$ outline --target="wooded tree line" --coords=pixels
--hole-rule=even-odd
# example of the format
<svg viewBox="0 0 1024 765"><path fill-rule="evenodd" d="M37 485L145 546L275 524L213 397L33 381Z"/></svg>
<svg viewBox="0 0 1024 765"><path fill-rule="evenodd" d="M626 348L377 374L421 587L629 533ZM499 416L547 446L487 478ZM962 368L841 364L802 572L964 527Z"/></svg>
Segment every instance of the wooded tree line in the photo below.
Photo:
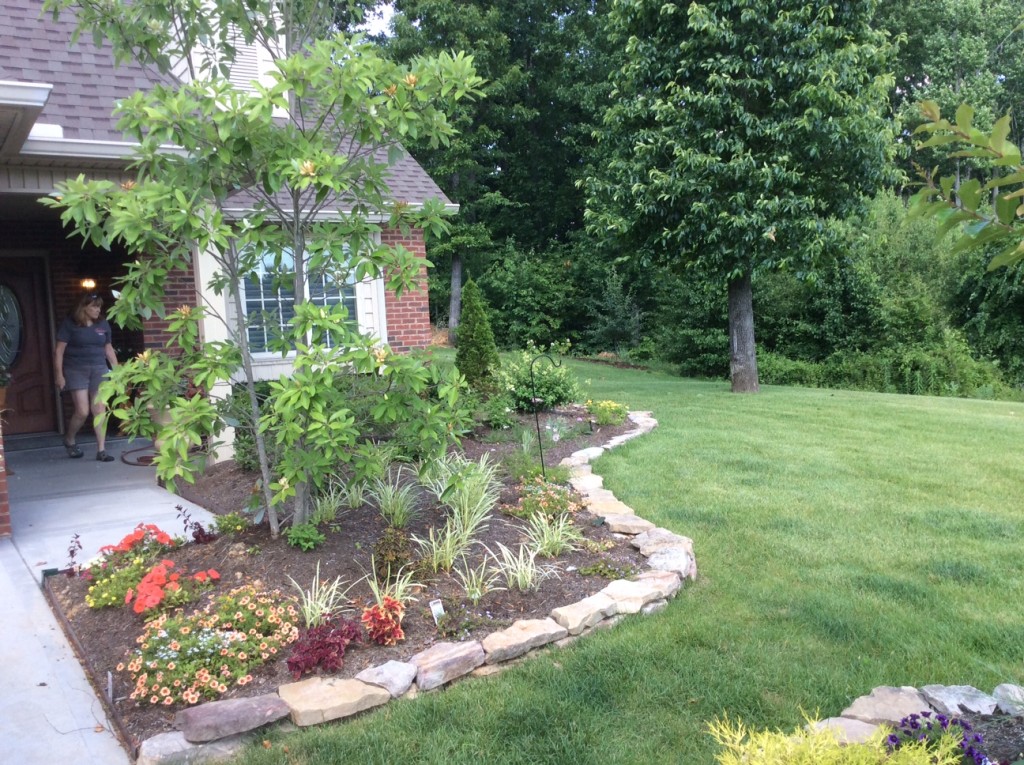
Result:
<svg viewBox="0 0 1024 765"><path fill-rule="evenodd" d="M968 101L982 130L1009 112L1011 141L1024 142L1024 33L1016 29L1023 13L1018 0L895 0L835 2L816 0L708 0L693 4L640 0L396 0L391 34L378 40L386 54L402 62L423 53L465 49L473 54L487 97L460 105L451 122L461 131L448 147L408 146L462 210L448 235L432 244L431 311L438 325L457 325L458 285L472 275L489 304L496 340L508 348L570 339L577 349L672 362L684 375L732 376L735 390L788 382L948 395L1000 395L1024 385L1024 293L1019 266L986 271L991 252L952 250L934 241L940 223L928 218L909 220L906 203L922 167L967 180L977 170L971 158L947 159L942 147L913 150L921 100L934 100L947 115ZM743 367L744 343L756 336L758 354L753 369ZM376 3L352 3L356 16Z"/></svg>

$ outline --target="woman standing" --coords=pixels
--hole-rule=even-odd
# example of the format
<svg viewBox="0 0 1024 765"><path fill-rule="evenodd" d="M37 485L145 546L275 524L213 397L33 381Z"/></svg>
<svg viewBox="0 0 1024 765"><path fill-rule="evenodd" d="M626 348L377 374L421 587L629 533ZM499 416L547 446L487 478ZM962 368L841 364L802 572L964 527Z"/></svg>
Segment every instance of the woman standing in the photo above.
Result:
<svg viewBox="0 0 1024 765"><path fill-rule="evenodd" d="M54 358L55 380L57 387L70 393L75 410L69 422L64 444L70 458L82 458L83 452L76 444L76 437L91 411L97 444L97 462L112 462L115 458L105 452L106 420L106 406L97 397L98 388L110 368L117 367L117 358L111 343L111 328L106 319L101 317L103 302L98 293L83 295L70 317L65 319L58 330Z"/></svg>

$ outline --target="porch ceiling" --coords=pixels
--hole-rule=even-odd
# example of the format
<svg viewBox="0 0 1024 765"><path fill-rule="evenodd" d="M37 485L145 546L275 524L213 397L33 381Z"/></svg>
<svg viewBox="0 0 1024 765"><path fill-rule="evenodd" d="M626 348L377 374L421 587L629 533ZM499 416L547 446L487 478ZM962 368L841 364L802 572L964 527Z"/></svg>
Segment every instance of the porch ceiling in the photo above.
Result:
<svg viewBox="0 0 1024 765"><path fill-rule="evenodd" d="M32 221L52 221L59 226L59 211L46 207L38 202L38 196L34 194L0 194L0 221L15 221L19 222Z"/></svg>

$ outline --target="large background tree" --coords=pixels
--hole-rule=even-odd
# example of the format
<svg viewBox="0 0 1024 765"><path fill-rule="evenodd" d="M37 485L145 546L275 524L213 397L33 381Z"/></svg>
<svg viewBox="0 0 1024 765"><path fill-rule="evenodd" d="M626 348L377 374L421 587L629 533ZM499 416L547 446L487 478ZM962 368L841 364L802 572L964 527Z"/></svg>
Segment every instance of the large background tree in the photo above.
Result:
<svg viewBox="0 0 1024 765"><path fill-rule="evenodd" d="M862 194L879 188L890 168L891 126L882 116L893 80L887 73L889 47L884 36L870 28L874 2L808 2L804 0L712 0L687 6L655 0L616 0L608 17L608 32L625 50L626 62L614 77L615 100L605 116L601 139L609 155L603 171L589 179L589 218L594 232L649 246L655 260L698 271L728 284L730 365L733 391L758 390L752 284L757 273L774 267L810 272L829 240L829 216L844 215L856 206Z"/></svg>
<svg viewBox="0 0 1024 765"><path fill-rule="evenodd" d="M459 290L466 270L479 280L499 318L494 327L505 342L546 341L563 327L572 302L566 292L579 274L567 274L567 243L583 224L584 195L574 183L584 175L592 140L590 135L601 106L611 59L598 53L600 21L606 3L601 0L520 0L498 3L481 0L396 0L392 35L383 41L388 54L402 62L424 53L457 49L472 50L478 73L486 79L486 99L460 105L451 120L459 132L448 147L439 148L412 141L409 148L461 209L449 235L433 246L432 254L437 267L432 284L432 313L454 330L459 320ZM548 316L538 326L510 315L523 310Z"/></svg>
<svg viewBox="0 0 1024 765"><path fill-rule="evenodd" d="M875 24L899 41L893 65L896 81L892 95L894 111L901 125L900 141L904 148L899 164L910 179L914 178L913 163L927 167L938 164L955 171L958 163L945 157L942 151L911 151L912 131L924 121L919 108L921 100L934 100L945 113L952 114L961 103L971 103L975 110L975 124L989 130L996 119L1009 111L1012 115L1011 136L1019 143L1024 140L1021 119L1024 114L1024 57L1019 56L1021 32L1015 27L1024 12L1020 0L880 0Z"/></svg>

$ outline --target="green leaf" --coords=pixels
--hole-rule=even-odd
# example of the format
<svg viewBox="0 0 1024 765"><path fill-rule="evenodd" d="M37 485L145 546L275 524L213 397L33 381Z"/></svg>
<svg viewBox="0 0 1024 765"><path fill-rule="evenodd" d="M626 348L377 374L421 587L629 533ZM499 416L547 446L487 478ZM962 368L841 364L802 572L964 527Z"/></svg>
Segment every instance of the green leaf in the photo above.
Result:
<svg viewBox="0 0 1024 765"><path fill-rule="evenodd" d="M956 111L955 120L957 128L965 134L969 134L972 128L972 124L975 113L973 107L967 104L961 104Z"/></svg>
<svg viewBox="0 0 1024 765"><path fill-rule="evenodd" d="M989 146L995 151L1003 154L1003 146L1010 132L1010 117L1007 115L997 120L993 127L989 142Z"/></svg>
<svg viewBox="0 0 1024 765"><path fill-rule="evenodd" d="M960 202L964 208L972 212L976 212L979 206L981 199L981 182L977 179L973 178L962 183L958 191L958 197Z"/></svg>
<svg viewBox="0 0 1024 765"><path fill-rule="evenodd" d="M996 216L1000 223L1007 225L1012 224L1016 217L1016 210L1018 205L1017 200L1009 196L997 195L995 203Z"/></svg>

